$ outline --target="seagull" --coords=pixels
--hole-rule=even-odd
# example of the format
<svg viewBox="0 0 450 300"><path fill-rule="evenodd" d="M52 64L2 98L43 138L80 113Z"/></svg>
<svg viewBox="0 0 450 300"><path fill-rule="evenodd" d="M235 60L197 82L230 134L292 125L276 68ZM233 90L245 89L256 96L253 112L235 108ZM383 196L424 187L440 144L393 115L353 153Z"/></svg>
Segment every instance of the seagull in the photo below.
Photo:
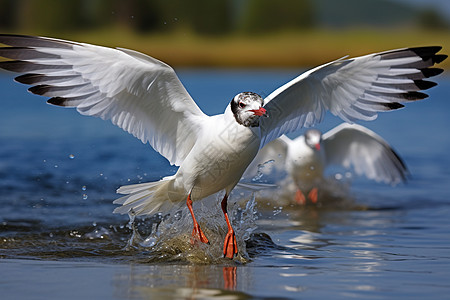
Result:
<svg viewBox="0 0 450 300"><path fill-rule="evenodd" d="M255 159L244 173L243 177L250 177L258 171L258 166L262 166L266 162L272 163L259 170L263 175L279 178L287 174L293 181L297 188L295 199L299 204L305 204L307 198L303 192L308 192L307 196L313 204L318 202L318 190L317 185L324 180L324 170L333 165L351 169L358 175L363 175L372 180L392 185L405 182L409 173L405 164L399 156L384 139L366 127L356 124L343 123L323 134L318 129L309 129L302 135L292 140L284 135L272 141L259 151Z"/></svg>
<svg viewBox="0 0 450 300"><path fill-rule="evenodd" d="M228 228L223 247L224 257L233 258L238 252L236 239L227 211L227 198L261 147L285 133L319 123L327 110L348 122L376 119L378 112L395 110L403 107L403 103L426 98L426 94L418 91L432 87L436 83L422 79L440 74L442 70L431 66L444 60L447 55L437 54L441 48L436 46L402 49L372 54L350 59L342 58L315 68L293 79L264 98L253 92L242 92L232 98L223 114L208 116L198 107L169 65L147 55L128 49L103 47L90 44L43 37L1 34L0 41L5 47L0 48L0 56L9 59L0 63L0 68L22 74L14 79L20 83L31 85L29 91L34 94L50 97L47 102L53 105L76 108L79 113L108 120L152 147L167 159L169 163L179 167L176 173L159 181L122 186L116 192L125 195L113 202L122 206L115 208L114 213L144 215L166 210L185 201L193 220L193 238L208 244L207 238L196 220L192 206L193 202L218 192L225 191L221 206Z"/></svg>

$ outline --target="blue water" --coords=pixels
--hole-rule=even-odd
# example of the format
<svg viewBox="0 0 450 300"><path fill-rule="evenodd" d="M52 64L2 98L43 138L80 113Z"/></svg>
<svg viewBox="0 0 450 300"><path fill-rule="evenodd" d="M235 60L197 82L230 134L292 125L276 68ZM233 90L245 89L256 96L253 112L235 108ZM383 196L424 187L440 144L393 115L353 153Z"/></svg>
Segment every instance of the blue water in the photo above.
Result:
<svg viewBox="0 0 450 300"><path fill-rule="evenodd" d="M450 78L443 76L437 78L438 86L428 91L431 98L407 105L405 109L380 115L376 121L362 123L386 139L403 158L411 173L408 183L394 188L355 177L348 186L348 195L338 202L320 206L279 205L274 199L252 199L251 195L235 193L230 201L230 210L239 234L238 241L242 254L235 262L220 258L220 254L225 225L214 197L195 205L201 223L217 229L206 233L212 245L191 245L189 238L191 224L187 216L140 220L129 226L129 216L113 215L115 191L120 185L155 180L174 173L177 169L149 147L108 122L79 115L76 111L45 105L45 98L25 93L26 87L12 82L12 74L0 73L0 285L3 299L123 299L228 297L234 299L263 298L331 298L336 299L359 298L373 299L388 298L444 299L450 294L450 135L449 100ZM202 110L209 114L221 113L234 95L242 91L254 91L264 96L296 75L295 70L181 70L178 75ZM327 131L342 121L330 115L318 128Z"/></svg>

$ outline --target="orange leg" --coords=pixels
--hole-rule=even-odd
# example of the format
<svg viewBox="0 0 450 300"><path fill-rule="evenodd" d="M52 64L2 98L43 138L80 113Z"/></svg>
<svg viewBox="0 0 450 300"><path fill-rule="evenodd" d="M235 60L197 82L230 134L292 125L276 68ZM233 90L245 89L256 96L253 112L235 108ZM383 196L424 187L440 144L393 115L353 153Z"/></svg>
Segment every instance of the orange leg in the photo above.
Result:
<svg viewBox="0 0 450 300"><path fill-rule="evenodd" d="M209 243L209 242L206 236L205 236L195 218L192 206L192 201L189 193L186 203L190 212L194 223L192 235L193 237L197 237L201 242L210 244Z"/></svg>
<svg viewBox="0 0 450 300"><path fill-rule="evenodd" d="M297 203L301 205L305 205L306 203L306 199L304 195L300 189L297 189L295 196L295 199Z"/></svg>
<svg viewBox="0 0 450 300"><path fill-rule="evenodd" d="M235 234L228 217L227 208L227 199L228 197L226 193L221 203L222 210L224 214L228 227L228 232L225 238L223 251L224 257L227 257L231 259L238 253L237 244Z"/></svg>
<svg viewBox="0 0 450 300"><path fill-rule="evenodd" d="M309 192L308 197L314 205L315 204L316 204L318 200L318 188L316 187L314 188Z"/></svg>

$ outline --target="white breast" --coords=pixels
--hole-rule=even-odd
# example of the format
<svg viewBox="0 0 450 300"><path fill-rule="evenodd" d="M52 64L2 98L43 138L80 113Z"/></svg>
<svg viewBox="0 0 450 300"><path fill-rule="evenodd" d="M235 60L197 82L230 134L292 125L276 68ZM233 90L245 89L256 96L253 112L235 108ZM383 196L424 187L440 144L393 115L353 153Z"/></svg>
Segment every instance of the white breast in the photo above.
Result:
<svg viewBox="0 0 450 300"><path fill-rule="evenodd" d="M228 193L234 187L241 177L243 173L255 156L259 148L260 142L259 128L251 128L240 125L233 118L229 118L225 115L218 115L210 118L203 128L202 136L196 143L176 174L176 186L181 187L188 193L191 192L191 196L193 200L201 199L226 188Z"/></svg>

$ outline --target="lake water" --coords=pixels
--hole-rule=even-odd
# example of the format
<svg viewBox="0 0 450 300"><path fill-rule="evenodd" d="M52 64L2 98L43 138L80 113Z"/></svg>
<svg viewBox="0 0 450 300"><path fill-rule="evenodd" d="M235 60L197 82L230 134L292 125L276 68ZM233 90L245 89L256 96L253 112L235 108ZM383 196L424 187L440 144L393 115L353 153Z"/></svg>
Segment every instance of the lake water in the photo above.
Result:
<svg viewBox="0 0 450 300"><path fill-rule="evenodd" d="M194 205L200 223L211 242L209 246L190 242L191 222L186 209L131 222L127 216L112 214L115 191L120 185L157 180L177 170L148 146L107 122L79 115L73 110L45 105L45 98L25 93L26 87L12 82L12 74L0 73L0 281L1 299L203 299L208 298L239 299L264 298L291 299L340 299L357 298L448 299L450 294L450 117L450 77L438 76L438 86L428 91L431 98L407 105L405 109L380 115L375 122L362 123L390 142L407 164L411 174L408 183L392 187L357 178L338 183L339 190L345 194L338 199L323 199L320 205L300 206L238 191L230 199L229 208L238 236L240 255L234 262L220 257L226 227L216 195ZM208 114L221 113L234 95L242 91L253 91L266 95L299 73L293 70L181 70L178 75L200 107ZM325 132L341 122L331 115L317 127Z"/></svg>

